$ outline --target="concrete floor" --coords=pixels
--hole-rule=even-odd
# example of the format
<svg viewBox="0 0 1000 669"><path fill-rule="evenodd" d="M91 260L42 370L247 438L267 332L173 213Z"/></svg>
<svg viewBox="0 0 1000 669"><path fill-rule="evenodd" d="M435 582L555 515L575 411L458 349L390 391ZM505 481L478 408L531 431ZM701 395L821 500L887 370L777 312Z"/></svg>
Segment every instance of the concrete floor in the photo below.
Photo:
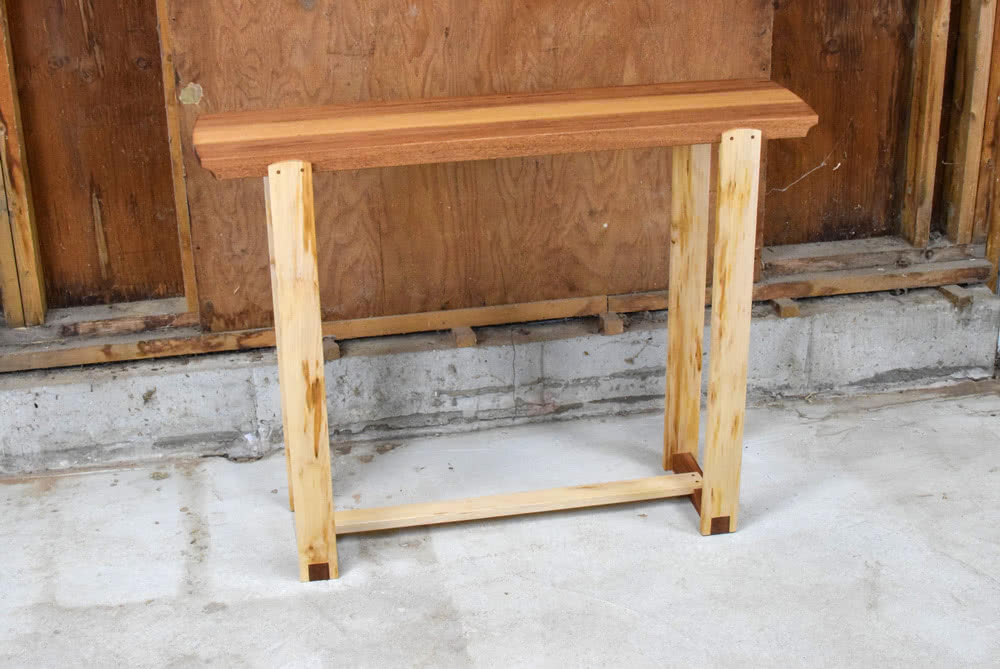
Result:
<svg viewBox="0 0 1000 669"><path fill-rule="evenodd" d="M980 383L969 396L952 389L774 406L750 411L744 459L742 529L735 535L703 539L697 532L693 508L681 500L344 538L340 542L341 580L327 583L299 584L283 462L277 456L246 465L215 459L8 482L0 487L0 535L4 540L0 581L0 666L253 666L257 667L524 666L997 666L1000 661L1000 390ZM340 507L371 506L644 476L657 473L661 419L654 415L533 425L396 443L346 445L335 455L337 502Z"/></svg>

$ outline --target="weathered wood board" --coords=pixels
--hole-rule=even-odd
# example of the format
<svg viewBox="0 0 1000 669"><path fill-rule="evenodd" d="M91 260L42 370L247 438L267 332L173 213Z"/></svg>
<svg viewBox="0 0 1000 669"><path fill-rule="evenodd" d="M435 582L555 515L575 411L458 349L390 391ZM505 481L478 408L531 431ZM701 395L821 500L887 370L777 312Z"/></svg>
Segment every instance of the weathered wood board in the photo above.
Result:
<svg viewBox="0 0 1000 669"><path fill-rule="evenodd" d="M173 56L183 100L182 129L203 324L215 331L268 325L272 319L261 181L220 182L200 168L189 143L194 122L203 113L288 106L692 80L769 77L773 4L767 0L664 1L544 0L437 0L336 2L332 0L224 1L168 0ZM669 150L645 150L372 170L316 175L316 208L324 319L352 318L571 297L663 289L667 275L667 249L670 190Z"/></svg>
<svg viewBox="0 0 1000 669"><path fill-rule="evenodd" d="M183 293L154 0L6 0L44 274L50 306L61 307L175 296Z"/></svg>
<svg viewBox="0 0 1000 669"><path fill-rule="evenodd" d="M806 140L770 142L768 146L768 161L764 242L766 246L866 238L899 232L909 107L915 3L904 0L812 0L808 2L776 2L774 30L773 79L804 97L820 115L820 124Z"/></svg>

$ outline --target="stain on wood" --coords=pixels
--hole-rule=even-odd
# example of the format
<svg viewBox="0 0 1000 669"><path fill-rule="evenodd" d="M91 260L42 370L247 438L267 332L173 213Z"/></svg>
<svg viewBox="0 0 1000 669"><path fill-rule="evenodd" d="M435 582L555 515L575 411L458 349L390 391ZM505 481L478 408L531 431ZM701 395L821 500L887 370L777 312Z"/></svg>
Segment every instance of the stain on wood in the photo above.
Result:
<svg viewBox="0 0 1000 669"><path fill-rule="evenodd" d="M51 307L62 307L178 296L183 290L154 0L8 0L15 70L18 83L42 259Z"/></svg>

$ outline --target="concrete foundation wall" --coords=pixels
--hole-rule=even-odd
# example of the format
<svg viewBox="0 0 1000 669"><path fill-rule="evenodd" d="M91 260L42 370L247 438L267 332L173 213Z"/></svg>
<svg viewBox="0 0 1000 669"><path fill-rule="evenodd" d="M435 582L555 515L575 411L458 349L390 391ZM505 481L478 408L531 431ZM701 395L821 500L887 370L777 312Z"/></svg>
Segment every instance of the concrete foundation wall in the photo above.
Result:
<svg viewBox="0 0 1000 669"><path fill-rule="evenodd" d="M633 316L623 336L600 336L592 320L479 329L480 346L455 350L447 333L344 342L342 358L326 364L332 440L391 439L431 432L466 431L536 420L662 410L665 356L665 313ZM274 351L265 351L0 375L0 473L9 474L193 455L223 455L234 458L254 458L281 448L280 404ZM1000 317L1000 300L978 287L973 305L959 310L935 290L916 291L900 297L884 294L816 299L802 302L802 317L781 320L768 305L755 306L750 371L751 403L777 395L796 396L827 392L863 392L894 387L928 385L952 379L985 378L993 374Z"/></svg>

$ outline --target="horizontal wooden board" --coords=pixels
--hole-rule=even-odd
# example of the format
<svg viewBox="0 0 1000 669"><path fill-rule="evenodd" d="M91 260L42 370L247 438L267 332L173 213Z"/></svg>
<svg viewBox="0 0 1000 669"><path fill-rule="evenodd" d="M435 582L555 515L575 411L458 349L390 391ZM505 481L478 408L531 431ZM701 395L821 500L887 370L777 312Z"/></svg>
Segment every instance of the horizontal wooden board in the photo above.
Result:
<svg viewBox="0 0 1000 669"><path fill-rule="evenodd" d="M690 495L702 487L702 476L697 473L682 473L634 480L541 490L438 502L423 503L377 508L337 511L335 515L336 531L338 535L495 518L663 499Z"/></svg>
<svg viewBox="0 0 1000 669"><path fill-rule="evenodd" d="M781 276L765 279L755 284L753 296L754 301L767 301L782 298L802 298L865 293L933 287L950 284L981 283L988 281L992 270L991 262L982 259L946 262L931 262L905 267L872 267L849 270L820 272ZM668 294L666 290L608 297L609 309L621 313L662 310L668 307Z"/></svg>
<svg viewBox="0 0 1000 669"><path fill-rule="evenodd" d="M220 352L269 348L275 345L274 330L262 329L222 333L205 333L189 328L145 334L139 333L105 337L58 339L58 329L52 329L46 341L31 341L16 331L0 331L0 372L7 372ZM624 313L667 309L668 299L666 290L630 294L567 299L543 302L326 322L323 327L325 336L346 339L542 320L592 316L610 312ZM925 262L888 269L879 266L837 271L810 271L807 259L800 257L793 261L804 270L797 275L778 275L756 285L754 298L758 301L928 287L965 283L980 283L989 280L992 265L981 258L942 262ZM843 254L840 261L823 253L818 254L816 268L848 267L868 243L854 242L841 247ZM952 249L939 249L942 258L954 258ZM99 327L91 322L86 329L97 331ZM795 256L795 249L786 249L788 256ZM71 327L68 320L57 327ZM448 346L454 344L453 337L447 337Z"/></svg>
<svg viewBox="0 0 1000 669"><path fill-rule="evenodd" d="M756 128L771 138L803 137L818 121L815 113L795 94L771 82L754 80L678 83L534 93L447 98L215 114L199 118L194 130L194 145L202 165L220 178L266 176L269 165L287 160L300 160L312 163L315 172L664 146L717 143L724 132L736 128Z"/></svg>

